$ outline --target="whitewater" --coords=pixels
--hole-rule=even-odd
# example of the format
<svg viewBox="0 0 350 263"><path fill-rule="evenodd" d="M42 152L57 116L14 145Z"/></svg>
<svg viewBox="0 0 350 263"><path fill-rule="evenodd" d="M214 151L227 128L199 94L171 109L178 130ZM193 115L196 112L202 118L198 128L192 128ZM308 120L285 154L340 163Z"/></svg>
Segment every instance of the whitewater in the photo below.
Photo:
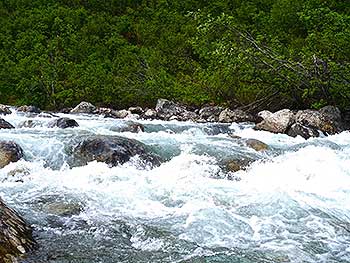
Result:
<svg viewBox="0 0 350 263"><path fill-rule="evenodd" d="M82 263L137 262L232 262L242 263L298 262L350 262L350 135L347 131L339 134L306 140L300 137L293 138L286 135L253 130L253 125L248 123L222 124L151 120L136 120L145 127L144 133L118 132L118 127L125 124L125 120L85 114L57 114L57 116L74 118L80 127L64 129L46 127L51 118L29 116L12 109L13 113L2 118L17 127L24 121L31 119L36 122L36 126L32 128L0 129L0 140L16 141L23 149L25 158L0 169L0 195L6 203L20 213L34 229L34 236L40 248L29 256L24 262ZM82 166L70 165L71 145L81 137L88 135L117 135L135 139L144 143L165 160L159 167L144 166L136 156L126 163L113 167L94 161ZM245 171L231 172L224 168L227 160L245 158L254 160ZM258 152L244 144L245 137L257 139L269 145L268 151Z"/></svg>

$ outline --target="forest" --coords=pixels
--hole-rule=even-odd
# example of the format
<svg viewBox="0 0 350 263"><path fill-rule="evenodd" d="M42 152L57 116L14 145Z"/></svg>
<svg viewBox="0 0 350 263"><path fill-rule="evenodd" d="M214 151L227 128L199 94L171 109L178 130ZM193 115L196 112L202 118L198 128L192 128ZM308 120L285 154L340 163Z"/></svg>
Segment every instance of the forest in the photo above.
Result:
<svg viewBox="0 0 350 263"><path fill-rule="evenodd" d="M253 111L264 109L277 110L283 108L319 108L325 105L335 105L344 110L350 109L350 5L348 1L330 0L185 0L0 0L0 103L15 105L31 104L47 110L73 106L84 100L100 106L119 108L138 105L144 107L153 107L158 98L166 98L196 107L213 104Z"/></svg>

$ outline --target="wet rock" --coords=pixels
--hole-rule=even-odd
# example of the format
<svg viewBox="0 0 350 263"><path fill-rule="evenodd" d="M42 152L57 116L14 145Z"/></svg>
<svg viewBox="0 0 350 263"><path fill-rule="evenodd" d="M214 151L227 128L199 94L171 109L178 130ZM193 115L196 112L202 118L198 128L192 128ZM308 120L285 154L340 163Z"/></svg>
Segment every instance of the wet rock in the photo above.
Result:
<svg viewBox="0 0 350 263"><path fill-rule="evenodd" d="M296 122L304 126L314 128L322 131L323 132L330 134L334 134L338 132L338 130L334 122L327 118L325 115L318 111L314 110L301 110L296 113Z"/></svg>
<svg viewBox="0 0 350 263"><path fill-rule="evenodd" d="M212 122L217 122L219 121L219 117L220 113L224 110L224 108L216 106L206 106L208 107L204 107L199 111L199 115L200 119L207 120L205 121Z"/></svg>
<svg viewBox="0 0 350 263"><path fill-rule="evenodd" d="M61 113L67 114L70 113L73 108L69 107L70 108L64 108L59 111Z"/></svg>
<svg viewBox="0 0 350 263"><path fill-rule="evenodd" d="M175 116L180 120L184 121L189 120L193 120L197 118L197 114L194 113L189 111L184 107L174 102L164 99L158 99L157 104L155 109L158 117L164 120L168 120L172 117Z"/></svg>
<svg viewBox="0 0 350 263"><path fill-rule="evenodd" d="M9 107L10 106L8 106L1 104L0 105L0 114L1 114L5 115L10 114L12 113Z"/></svg>
<svg viewBox="0 0 350 263"><path fill-rule="evenodd" d="M130 116L131 112L126 110L118 110L120 111L116 111L114 115L116 118L126 118L129 114Z"/></svg>
<svg viewBox="0 0 350 263"><path fill-rule="evenodd" d="M19 106L21 107L17 108L18 113L19 112L34 113L40 113L41 111L38 107L30 105L31 106L26 105L22 105L24 106Z"/></svg>
<svg viewBox="0 0 350 263"><path fill-rule="evenodd" d="M104 162L112 166L115 166L119 164L122 164L130 160L131 157L138 155L142 161L154 165L160 165L160 158L156 155L152 153L148 147L144 144L136 140L123 137L119 136L96 136L91 138L90 138L83 141L77 145L74 150L74 154L76 159L80 160L79 162L85 163L96 160L100 162Z"/></svg>
<svg viewBox="0 0 350 263"><path fill-rule="evenodd" d="M157 112L153 109L149 109L144 113L143 117L146 119L156 119L157 117Z"/></svg>
<svg viewBox="0 0 350 263"><path fill-rule="evenodd" d="M296 123L292 125L287 132L288 135L292 137L300 136L306 139L308 139L311 137L319 137L319 133L317 129L311 127L303 126L303 125L299 123Z"/></svg>
<svg viewBox="0 0 350 263"><path fill-rule="evenodd" d="M251 148L257 151L265 151L269 149L269 146L263 142L260 141L255 139L247 139L246 141L246 145Z"/></svg>
<svg viewBox="0 0 350 263"><path fill-rule="evenodd" d="M36 116L36 117L41 118L49 118L58 117L58 116L48 112L41 112L41 113Z"/></svg>
<svg viewBox="0 0 350 263"><path fill-rule="evenodd" d="M94 113L94 112L96 109L96 107L92 104L88 102L84 102L84 101L80 103L77 106L71 110L70 113Z"/></svg>
<svg viewBox="0 0 350 263"><path fill-rule="evenodd" d="M263 130L268 131L274 133L285 133L290 126L295 122L295 118L294 114L291 110L287 109L283 109L283 110L278 111L270 115L266 115L266 118L255 126L256 131L257 130Z"/></svg>
<svg viewBox="0 0 350 263"><path fill-rule="evenodd" d="M246 169L253 161L249 159L233 159L228 161L227 160L226 167L227 171L232 172L236 172L242 170L246 170Z"/></svg>
<svg viewBox="0 0 350 263"><path fill-rule="evenodd" d="M23 151L21 147L17 144L14 142L12 142L0 141L0 168L2 168L11 162L16 162L22 158L23 156Z"/></svg>
<svg viewBox="0 0 350 263"><path fill-rule="evenodd" d="M263 120L271 116L273 113L267 110L263 110L265 111L260 111L257 115L263 119Z"/></svg>
<svg viewBox="0 0 350 263"><path fill-rule="evenodd" d="M112 131L121 132L130 132L134 133L143 132L145 128L144 127L142 124L136 122L128 121L119 126L110 128Z"/></svg>
<svg viewBox="0 0 350 263"><path fill-rule="evenodd" d="M18 128L33 128L35 127L42 126L42 122L37 120L29 119L30 120L26 120L22 122L18 125Z"/></svg>
<svg viewBox="0 0 350 263"><path fill-rule="evenodd" d="M0 129L12 129L15 127L12 125L8 122L3 119L0 118Z"/></svg>
<svg viewBox="0 0 350 263"><path fill-rule="evenodd" d="M104 116L106 118L116 118L116 113L118 112L110 108L99 108L95 111L94 112L95 114L99 114Z"/></svg>
<svg viewBox="0 0 350 263"><path fill-rule="evenodd" d="M48 128L52 128L56 127L61 128L63 129L68 128L78 127L80 125L73 119L71 119L66 117L63 117L56 119L48 123Z"/></svg>
<svg viewBox="0 0 350 263"><path fill-rule="evenodd" d="M23 258L24 255L30 251L36 248L36 243L32 236L32 231L31 227L27 224L21 216L17 214L14 210L10 208L0 199L0 262L11 263L19 262L19 258Z"/></svg>
<svg viewBox="0 0 350 263"><path fill-rule="evenodd" d="M67 203L56 201L58 202L48 203L44 204L42 208L45 212L58 216L70 216L77 215L83 211L84 210L82 206L78 203Z"/></svg>
<svg viewBox="0 0 350 263"><path fill-rule="evenodd" d="M145 112L144 111L141 107L131 107L127 110L133 114L136 114L141 115Z"/></svg>
<svg viewBox="0 0 350 263"><path fill-rule="evenodd" d="M254 116L250 114L238 109L234 110L231 110L227 108L220 113L218 121L221 122L227 123L238 122L256 122L257 120L258 119Z"/></svg>
<svg viewBox="0 0 350 263"><path fill-rule="evenodd" d="M343 120L341 112L338 107L332 106L325 106L318 111L325 116L325 118L333 124L335 129L336 129L336 132L341 132L347 129L345 121Z"/></svg>

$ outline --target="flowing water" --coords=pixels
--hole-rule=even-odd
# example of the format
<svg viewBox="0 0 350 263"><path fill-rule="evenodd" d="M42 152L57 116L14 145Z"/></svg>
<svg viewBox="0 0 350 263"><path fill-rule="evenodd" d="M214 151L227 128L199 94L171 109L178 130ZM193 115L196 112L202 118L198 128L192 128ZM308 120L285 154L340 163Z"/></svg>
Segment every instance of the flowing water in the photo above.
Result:
<svg viewBox="0 0 350 263"><path fill-rule="evenodd" d="M79 122L80 127L64 129L45 127L51 119L21 115L15 111L3 118L17 127L25 120L32 119L37 123L37 127L0 130L0 140L14 140L24 149L25 158L17 163L12 163L0 170L0 196L26 218L34 228L34 235L39 244L39 249L27 258L25 262L81 263L138 262L238 262L242 263L271 262L350 262L350 134L346 132L332 136L307 140L253 130L251 124L197 124L185 122L140 121L145 127L145 132L133 133L128 132L118 133L118 127L126 121L86 115L68 115ZM119 135L136 139L148 145L165 160L160 167L142 167L137 157L122 165L111 167L104 163L92 162L84 166L70 167L69 163L72 145L81 138L90 134ZM225 161L239 158L247 158L255 161L245 171L229 172L225 169ZM257 152L246 146L243 139L232 138L231 134L242 137L258 139L270 145L270 151Z"/></svg>

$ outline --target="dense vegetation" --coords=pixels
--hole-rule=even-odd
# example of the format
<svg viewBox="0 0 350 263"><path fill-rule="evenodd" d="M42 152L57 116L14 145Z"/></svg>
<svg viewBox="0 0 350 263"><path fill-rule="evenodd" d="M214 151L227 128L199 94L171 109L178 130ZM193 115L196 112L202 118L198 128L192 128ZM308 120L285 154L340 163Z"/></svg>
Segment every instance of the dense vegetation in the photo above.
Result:
<svg viewBox="0 0 350 263"><path fill-rule="evenodd" d="M83 99L99 105L121 108L132 105L152 106L157 98L163 97L198 106L207 103L221 104L253 110L268 108L272 110L283 107L303 108L308 107L320 107L326 104L335 104L344 109L350 107L350 6L348 1L328 0L198 0L103 0L0 0L0 102L11 104L32 104L49 109L75 105Z"/></svg>

